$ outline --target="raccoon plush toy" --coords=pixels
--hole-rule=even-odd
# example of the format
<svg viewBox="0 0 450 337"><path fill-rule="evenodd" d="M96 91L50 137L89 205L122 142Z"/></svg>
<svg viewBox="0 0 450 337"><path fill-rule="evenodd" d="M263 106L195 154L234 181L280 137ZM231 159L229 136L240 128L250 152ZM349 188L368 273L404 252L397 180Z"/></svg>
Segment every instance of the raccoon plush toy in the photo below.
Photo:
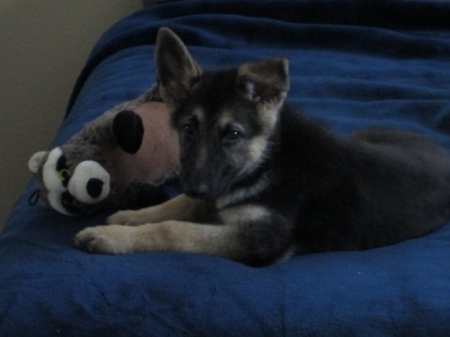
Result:
<svg viewBox="0 0 450 337"><path fill-rule="evenodd" d="M91 214L102 209L115 208L137 208L166 201L169 195L158 185L168 178L175 175L179 167L179 156L178 143L174 140L169 123L169 110L159 97L156 85L155 86L147 92L134 100L126 102L111 109L87 125L63 145L48 151L41 151L34 154L29 161L28 165L31 172L37 175L39 183L38 198L48 204L57 211L65 215Z"/></svg>

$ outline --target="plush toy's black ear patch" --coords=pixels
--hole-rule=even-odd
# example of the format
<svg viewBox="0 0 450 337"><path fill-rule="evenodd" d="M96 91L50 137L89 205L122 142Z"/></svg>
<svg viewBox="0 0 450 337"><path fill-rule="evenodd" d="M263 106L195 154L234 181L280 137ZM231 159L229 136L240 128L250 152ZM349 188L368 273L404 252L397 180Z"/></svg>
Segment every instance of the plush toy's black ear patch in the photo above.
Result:
<svg viewBox="0 0 450 337"><path fill-rule="evenodd" d="M141 145L143 137L144 131L143 123L141 117L134 112L129 110L125 110L118 113L115 117L113 121L113 133L115 137L116 141L122 150L128 153L132 154L136 153L139 149Z"/></svg>

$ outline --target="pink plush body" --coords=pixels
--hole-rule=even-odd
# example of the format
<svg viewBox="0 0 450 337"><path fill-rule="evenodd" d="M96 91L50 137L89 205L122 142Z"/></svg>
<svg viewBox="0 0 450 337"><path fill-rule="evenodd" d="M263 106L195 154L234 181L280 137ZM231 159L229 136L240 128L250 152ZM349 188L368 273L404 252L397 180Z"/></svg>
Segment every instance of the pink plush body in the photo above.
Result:
<svg viewBox="0 0 450 337"><path fill-rule="evenodd" d="M123 151L118 147L105 149L105 156L112 165L113 172L117 186L118 190L123 190L134 181L152 182L163 180L179 170L179 150L178 141L170 125L170 112L165 103L152 101L141 104L133 111L141 116L144 126L144 134L142 144L140 148L136 154L129 154Z"/></svg>

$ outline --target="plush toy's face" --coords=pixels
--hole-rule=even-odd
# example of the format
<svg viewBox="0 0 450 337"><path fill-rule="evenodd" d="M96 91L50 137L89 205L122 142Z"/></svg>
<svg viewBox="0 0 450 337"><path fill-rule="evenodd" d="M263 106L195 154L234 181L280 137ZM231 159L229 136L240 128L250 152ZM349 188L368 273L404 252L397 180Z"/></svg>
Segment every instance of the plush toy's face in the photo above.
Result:
<svg viewBox="0 0 450 337"><path fill-rule="evenodd" d="M110 175L97 161L87 160L68 166L66 157L59 146L49 152L43 151L35 153L31 158L28 165L31 172L37 174L40 181L40 198L46 202L53 208L62 214L71 215L76 215L80 213L85 213L86 205L91 207L105 199L110 193Z"/></svg>
<svg viewBox="0 0 450 337"><path fill-rule="evenodd" d="M163 102L143 101L148 98L154 88L146 94L141 96L135 101L126 102L125 106L131 107L137 111L123 109L124 105L120 105L106 112L88 124L63 145L52 150L36 152L28 162L29 170L37 176L39 184L38 198L60 213L68 215L84 214L88 215L107 209L146 207L166 201L170 197L158 185L167 178L173 176L179 169L179 148L171 132L169 121L171 112ZM142 147L144 136L144 124L147 131L145 141ZM34 203L36 194L30 198L30 203Z"/></svg>

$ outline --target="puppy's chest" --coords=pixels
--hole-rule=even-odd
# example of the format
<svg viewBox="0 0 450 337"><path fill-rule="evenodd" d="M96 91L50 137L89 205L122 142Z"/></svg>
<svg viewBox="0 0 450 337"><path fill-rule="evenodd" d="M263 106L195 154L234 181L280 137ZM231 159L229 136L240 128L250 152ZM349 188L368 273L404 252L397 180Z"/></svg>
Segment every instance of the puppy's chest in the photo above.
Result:
<svg viewBox="0 0 450 337"><path fill-rule="evenodd" d="M304 188L302 183L298 178L289 174L283 170L277 170L273 169L263 173L258 179L245 186L239 186L223 197L218 199L216 205L219 210L225 208L246 205L259 205L269 210L276 211L281 213L288 217L296 217L298 212L302 207L304 198Z"/></svg>
<svg viewBox="0 0 450 337"><path fill-rule="evenodd" d="M270 208L278 211L286 215L291 214L296 214L300 208L302 208L305 195L305 187L302 180L299 176L296 177L283 170L272 171L270 175L270 182L265 190L260 194L255 197L255 202L265 205Z"/></svg>

